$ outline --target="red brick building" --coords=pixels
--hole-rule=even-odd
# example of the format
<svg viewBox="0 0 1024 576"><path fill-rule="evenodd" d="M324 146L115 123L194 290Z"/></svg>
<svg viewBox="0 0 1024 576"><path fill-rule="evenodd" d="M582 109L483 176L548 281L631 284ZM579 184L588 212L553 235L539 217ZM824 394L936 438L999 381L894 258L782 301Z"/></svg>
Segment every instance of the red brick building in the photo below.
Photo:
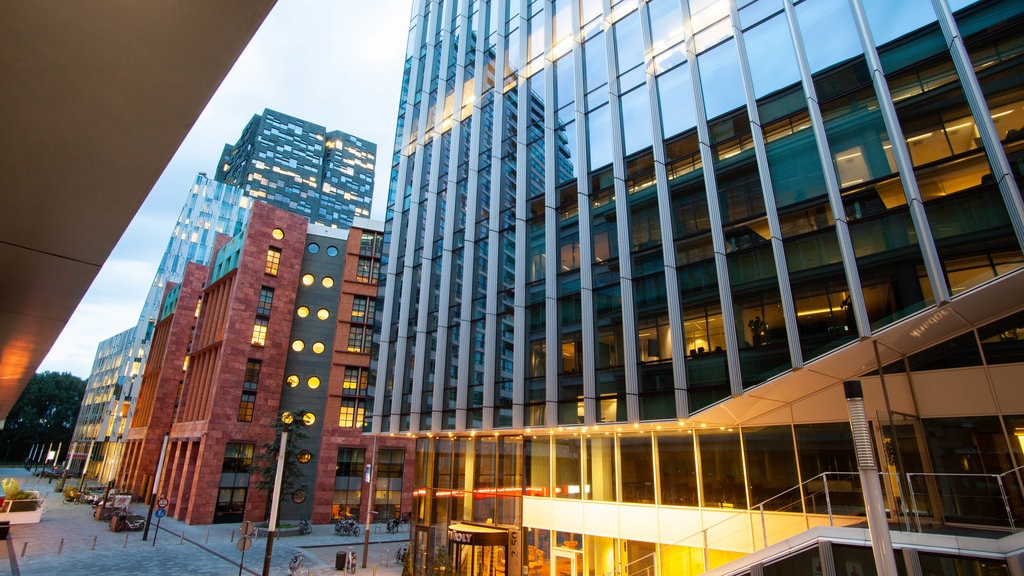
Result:
<svg viewBox="0 0 1024 576"><path fill-rule="evenodd" d="M253 459L276 439L276 425L282 412L309 412L313 424L302 430L309 436L289 441L290 456L298 462L281 499L280 518L312 517L315 524L350 515L365 519L371 484L377 519L389 518L411 508L412 442L403 438L374 438L363 434L377 298L382 226L362 219L348 231L310 225L305 218L256 202L245 230L235 238L219 238L211 267L191 266L181 283L166 290L161 318L157 325L118 479L121 486L148 500L164 433L170 436L158 493L169 498L168 514L192 524L266 519L269 493L256 487L261 478L254 470ZM372 463L372 484L364 481L364 470Z"/></svg>

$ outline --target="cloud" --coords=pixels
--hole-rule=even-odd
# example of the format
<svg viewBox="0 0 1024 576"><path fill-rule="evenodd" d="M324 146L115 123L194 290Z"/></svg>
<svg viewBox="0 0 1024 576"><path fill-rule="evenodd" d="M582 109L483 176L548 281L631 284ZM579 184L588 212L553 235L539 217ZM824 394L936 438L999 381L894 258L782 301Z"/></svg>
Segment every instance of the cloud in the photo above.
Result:
<svg viewBox="0 0 1024 576"><path fill-rule="evenodd" d="M412 0L286 0L276 4L176 152L39 369L65 371L85 377L90 371L98 343L135 325L177 217L198 171L213 175L224 144L235 142L252 116L269 108L325 126L328 130L341 130L377 144L373 216L380 219L384 213Z"/></svg>

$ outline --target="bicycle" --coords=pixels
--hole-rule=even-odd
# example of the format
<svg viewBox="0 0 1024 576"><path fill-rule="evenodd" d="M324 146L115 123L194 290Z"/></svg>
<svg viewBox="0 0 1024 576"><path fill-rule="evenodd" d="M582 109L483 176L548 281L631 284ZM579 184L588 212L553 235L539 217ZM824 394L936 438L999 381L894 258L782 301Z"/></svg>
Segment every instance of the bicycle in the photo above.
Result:
<svg viewBox="0 0 1024 576"><path fill-rule="evenodd" d="M338 520L335 526L335 534L341 536L353 535L358 536L360 533L360 527L353 519L345 519L343 520Z"/></svg>
<svg viewBox="0 0 1024 576"><path fill-rule="evenodd" d="M305 565L304 555L301 551L295 556L293 557L289 563L289 574L292 576L309 576L310 572L309 567Z"/></svg>
<svg viewBox="0 0 1024 576"><path fill-rule="evenodd" d="M400 528L401 522L398 518L393 518L389 520L388 519L385 529L388 534L396 533Z"/></svg>
<svg viewBox="0 0 1024 576"><path fill-rule="evenodd" d="M302 535L310 534L312 530L311 524L309 518L304 518L299 521L298 530L299 534Z"/></svg>
<svg viewBox="0 0 1024 576"><path fill-rule="evenodd" d="M404 564L405 561L408 555L408 547L402 547L397 549L395 554L395 558L396 564Z"/></svg>

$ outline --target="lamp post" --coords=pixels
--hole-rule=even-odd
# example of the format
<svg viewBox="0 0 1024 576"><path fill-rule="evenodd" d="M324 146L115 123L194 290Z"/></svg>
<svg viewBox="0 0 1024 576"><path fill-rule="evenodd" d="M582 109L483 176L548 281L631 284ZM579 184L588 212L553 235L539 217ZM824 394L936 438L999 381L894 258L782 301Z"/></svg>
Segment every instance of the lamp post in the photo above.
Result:
<svg viewBox="0 0 1024 576"><path fill-rule="evenodd" d="M882 489L878 469L875 463L864 405L862 386L860 380L850 380L843 383L847 403L863 493L871 543L878 576L897 576L897 569L889 531L888 521L885 513Z"/></svg>
<svg viewBox="0 0 1024 576"><path fill-rule="evenodd" d="M169 433L165 431L162 447L157 466L154 478L144 531L142 538L143 541L147 540L150 527L155 501L156 503L159 486L162 479L162 471L166 453L169 437Z"/></svg>
<svg viewBox="0 0 1024 576"><path fill-rule="evenodd" d="M374 472L374 468L377 452L377 436L374 435L373 449L371 455L371 462L369 470L367 472L368 494L366 520L364 534L363 553L362 568L366 568L367 564L369 541L372 515L377 512L373 510L374 502L374 495L375 481L373 477Z"/></svg>
<svg viewBox="0 0 1024 576"><path fill-rule="evenodd" d="M299 410L294 412L283 412L280 417L283 424L273 489L270 516L268 523L268 531L262 576L269 576L274 537L278 518L278 511L287 451L287 446L289 430L292 424L297 421L302 426L312 426L316 420L315 414L305 410Z"/></svg>

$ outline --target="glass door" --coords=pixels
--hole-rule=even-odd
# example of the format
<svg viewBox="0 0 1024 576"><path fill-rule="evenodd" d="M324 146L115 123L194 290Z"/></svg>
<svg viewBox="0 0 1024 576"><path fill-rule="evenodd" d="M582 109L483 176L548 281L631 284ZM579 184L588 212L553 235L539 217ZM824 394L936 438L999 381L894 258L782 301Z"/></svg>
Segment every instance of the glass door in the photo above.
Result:
<svg viewBox="0 0 1024 576"><path fill-rule="evenodd" d="M550 572L550 576L583 576L583 572L582 551L573 549L557 547L551 547L552 560Z"/></svg>

